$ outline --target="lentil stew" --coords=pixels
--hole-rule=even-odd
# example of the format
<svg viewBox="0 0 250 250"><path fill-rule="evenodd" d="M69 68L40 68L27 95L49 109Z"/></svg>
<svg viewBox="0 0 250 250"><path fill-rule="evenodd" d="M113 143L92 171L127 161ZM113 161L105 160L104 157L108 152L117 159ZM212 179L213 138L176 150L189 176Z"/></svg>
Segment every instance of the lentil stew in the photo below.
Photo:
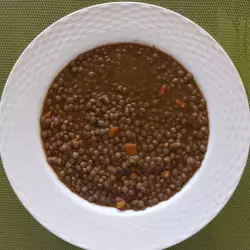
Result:
<svg viewBox="0 0 250 250"><path fill-rule="evenodd" d="M171 57L155 48L144 45L128 43L120 43L102 46L81 54L73 60L57 75L49 89L45 100L40 120L42 141L48 162L59 178L70 190L90 202L105 206L115 207L121 210L141 210L167 200L180 190L200 167L207 150L209 134L209 123L206 102L192 75L179 63Z"/></svg>

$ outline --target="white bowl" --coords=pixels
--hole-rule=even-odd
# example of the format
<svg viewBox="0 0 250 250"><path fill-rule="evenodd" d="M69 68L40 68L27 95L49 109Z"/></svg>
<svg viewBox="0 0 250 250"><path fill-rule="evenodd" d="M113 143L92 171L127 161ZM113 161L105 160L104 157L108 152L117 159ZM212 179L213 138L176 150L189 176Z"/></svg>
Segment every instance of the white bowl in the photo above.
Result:
<svg viewBox="0 0 250 250"><path fill-rule="evenodd" d="M26 49L21 55L10 74L2 97L0 123L0 147L3 163L10 182L18 197L30 213L45 227L59 237L79 247L97 250L148 250L165 248L181 242L197 232L213 219L226 203L238 184L246 163L249 147L249 111L247 98L243 85L235 67L227 55L217 42L201 28L186 18L169 10L154 6L140 3L109 3L95 6L80 10L61 19L42 32ZM45 95L53 79L66 64L80 53L100 45L115 42L137 42L152 45L170 54L185 66L195 77L207 100L210 120L210 139L207 153L201 168L183 189L171 199L158 205L139 212L132 211L120 212L113 208L103 207L91 204L69 191L58 179L46 162L39 134L39 119Z"/></svg>

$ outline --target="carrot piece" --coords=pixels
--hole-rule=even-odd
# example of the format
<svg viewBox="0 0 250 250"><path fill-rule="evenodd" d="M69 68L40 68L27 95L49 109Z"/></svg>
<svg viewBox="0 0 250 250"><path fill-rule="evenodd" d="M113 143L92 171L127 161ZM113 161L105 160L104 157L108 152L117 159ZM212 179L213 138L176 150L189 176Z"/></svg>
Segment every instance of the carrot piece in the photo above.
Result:
<svg viewBox="0 0 250 250"><path fill-rule="evenodd" d="M49 111L43 116L46 118L50 118L52 114L52 113L53 112Z"/></svg>
<svg viewBox="0 0 250 250"><path fill-rule="evenodd" d="M119 127L113 127L111 126L109 131L109 135L110 137L114 137L119 131Z"/></svg>
<svg viewBox="0 0 250 250"><path fill-rule="evenodd" d="M166 85L163 85L160 90L160 93L162 96L165 95L165 94L167 90L167 89Z"/></svg>
<svg viewBox="0 0 250 250"><path fill-rule="evenodd" d="M178 104L180 108L184 108L185 106L185 105L184 101L180 100L176 100L177 106Z"/></svg>
<svg viewBox="0 0 250 250"><path fill-rule="evenodd" d="M122 209L126 206L126 202L121 198L117 198L116 201L116 206L118 209Z"/></svg>
<svg viewBox="0 0 250 250"><path fill-rule="evenodd" d="M128 143L126 145L126 150L127 154L132 155L136 154L137 150L136 152L136 144Z"/></svg>
<svg viewBox="0 0 250 250"><path fill-rule="evenodd" d="M162 176L167 178L170 177L170 173L171 174L169 170L165 171L162 173Z"/></svg>

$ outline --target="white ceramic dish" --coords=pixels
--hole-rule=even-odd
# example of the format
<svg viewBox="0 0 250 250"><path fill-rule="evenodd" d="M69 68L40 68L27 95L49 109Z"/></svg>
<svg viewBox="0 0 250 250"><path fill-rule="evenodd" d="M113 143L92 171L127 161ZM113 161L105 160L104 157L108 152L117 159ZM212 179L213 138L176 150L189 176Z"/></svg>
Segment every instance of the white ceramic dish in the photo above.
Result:
<svg viewBox="0 0 250 250"><path fill-rule="evenodd" d="M159 7L138 3L110 3L83 9L61 19L42 32L24 51L13 68L7 82L2 99L0 111L0 147L3 163L10 182L18 197L30 213L46 228L61 238L79 247L97 250L142 250L162 249L178 243L193 235L213 219L226 203L236 188L245 167L249 146L249 110L246 94L240 78L231 60L215 40L201 28L181 15ZM170 54L184 65L187 69L193 73L207 100L210 120L210 140L207 154L201 168L182 191L166 202L140 212L120 212L115 209L97 206L89 203L72 193L59 181L46 162L39 135L39 117L46 92L53 79L66 64L80 53L102 44L125 41L130 42L138 42L153 45Z"/></svg>

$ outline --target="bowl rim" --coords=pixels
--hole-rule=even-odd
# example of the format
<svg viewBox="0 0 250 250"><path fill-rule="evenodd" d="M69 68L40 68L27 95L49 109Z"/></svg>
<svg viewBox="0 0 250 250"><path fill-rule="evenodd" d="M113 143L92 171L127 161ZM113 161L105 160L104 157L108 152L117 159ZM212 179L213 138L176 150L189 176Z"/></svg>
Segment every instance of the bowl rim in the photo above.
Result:
<svg viewBox="0 0 250 250"><path fill-rule="evenodd" d="M19 64L21 63L21 59L32 47L40 38L42 36L53 29L57 24L66 20L74 16L75 14L97 8L101 6L121 6L126 7L126 5L131 4L139 6L145 6L164 11L167 13L171 13L179 17L179 18L183 18L190 23L194 25L210 39L211 39L219 51L223 53L223 56L227 57L228 61L234 69L239 79L240 77L236 69L228 55L212 36L205 31L198 25L187 18L173 11L157 6L149 4L134 2L110 2L112 3L107 3L95 5L76 11L60 19L52 24L38 35L26 48L22 53L16 62L8 78L2 94L2 101L0 104L0 114L3 113L5 98L7 90L10 86L12 80L11 78ZM12 187L16 193L18 197L21 202L33 217L46 228L50 231L55 234L59 237L69 242L69 240L64 238L62 235L58 235L55 231L52 230L40 220L38 216L33 213L32 209L26 206L24 201L20 197L16 191L16 188L13 180L8 176L10 176L7 169L4 164L5 160L4 152L3 147L4 142L0 143L0 148L3 153L2 159L5 170L10 183ZM232 195L238 184L241 176L243 173L244 168L242 168L241 172L237 181L233 189L228 196L224 203L220 205L210 219L205 222L199 227L186 237L182 238L174 244L180 243L179 242L188 238L192 235L196 233L200 230L212 220L221 210L225 205ZM134 216L139 216L147 211L154 213L158 206L158 205L147 210L136 212L132 212ZM131 217L132 214L127 212L123 213L117 213L116 215L124 218ZM174 202L183 191L179 191L175 196L171 198L169 202ZM202 171L202 167L191 179L187 184L188 185L193 182L195 177L197 178L199 171ZM75 244L73 241L73 244L82 247L88 247L81 244L82 245ZM107 208L107 215L111 215L109 213L110 208ZM244 88L242 81L240 80L241 86ZM246 158L244 164L246 165L247 156ZM99 208L97 208L96 212L99 212ZM95 210L94 205L92 206L93 210ZM249 129L249 123L247 128ZM106 213L103 209L104 214ZM170 247L170 245L167 246Z"/></svg>

